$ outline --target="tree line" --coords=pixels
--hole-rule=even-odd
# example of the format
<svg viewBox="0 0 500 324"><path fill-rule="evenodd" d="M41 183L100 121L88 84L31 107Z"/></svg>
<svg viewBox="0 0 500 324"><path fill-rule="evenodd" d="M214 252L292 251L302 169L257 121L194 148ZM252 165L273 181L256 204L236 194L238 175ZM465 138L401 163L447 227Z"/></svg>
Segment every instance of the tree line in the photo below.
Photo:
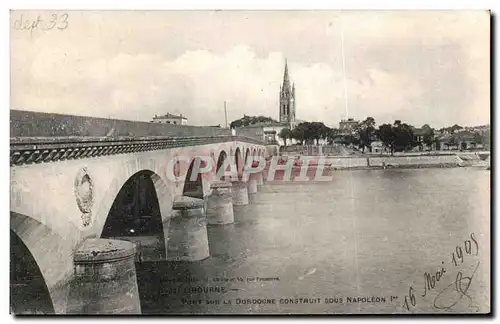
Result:
<svg viewBox="0 0 500 324"><path fill-rule="evenodd" d="M380 125L377 129L374 117L368 117L362 121L348 133L342 133L336 128L331 128L320 122L304 122L300 124L292 130L286 128L282 129L279 135L285 142L286 147L288 139L295 139L299 144L313 144L321 140L329 144L337 143L342 144L347 146L351 145L359 147L362 151L371 150L372 143L377 140L381 141L391 152L408 150L414 147L418 144L415 140L412 126L397 120L392 124L386 124ZM429 127L429 131L424 136L423 140L426 144L431 145L434 138L433 130Z"/></svg>
<svg viewBox="0 0 500 324"><path fill-rule="evenodd" d="M422 136L421 141L417 141L414 132L415 127L400 120L395 120L393 124L386 123L377 127L374 117L367 117L356 125L350 132L342 132L337 128L331 128L320 122L302 122L292 129L284 128L277 135L284 140L284 145L287 146L289 140L294 140L300 145L315 144L322 141L328 144L338 143L347 146L351 145L358 148L363 151L367 150L371 151L373 141L381 141L391 153L409 150L417 146L427 145L429 147L436 142L435 134L435 130L428 125L423 125L419 134ZM231 123L231 127L237 127L246 126L258 123L278 123L271 118L260 116L255 117L246 116ZM439 129L441 133L445 131L453 133L462 130L464 127L457 125L446 128ZM482 134L474 134L474 141L479 144L485 143ZM454 136L451 136L447 145L455 145L456 140Z"/></svg>

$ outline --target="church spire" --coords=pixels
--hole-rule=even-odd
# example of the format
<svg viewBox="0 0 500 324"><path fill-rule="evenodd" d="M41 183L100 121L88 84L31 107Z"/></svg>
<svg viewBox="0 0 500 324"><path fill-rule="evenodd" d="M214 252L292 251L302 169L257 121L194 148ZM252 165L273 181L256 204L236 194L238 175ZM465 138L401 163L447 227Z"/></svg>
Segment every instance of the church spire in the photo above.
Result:
<svg viewBox="0 0 500 324"><path fill-rule="evenodd" d="M285 59L285 68L284 72L283 87L283 91L291 90L290 89L290 85L289 76L288 72L287 59Z"/></svg>
<svg viewBox="0 0 500 324"><path fill-rule="evenodd" d="M285 124L292 129L295 127L295 114L296 110L295 95L295 86L293 83L293 88L290 83L290 79L289 75L287 58L285 61L285 66L283 80L283 84L280 88L279 111L279 119L280 123Z"/></svg>

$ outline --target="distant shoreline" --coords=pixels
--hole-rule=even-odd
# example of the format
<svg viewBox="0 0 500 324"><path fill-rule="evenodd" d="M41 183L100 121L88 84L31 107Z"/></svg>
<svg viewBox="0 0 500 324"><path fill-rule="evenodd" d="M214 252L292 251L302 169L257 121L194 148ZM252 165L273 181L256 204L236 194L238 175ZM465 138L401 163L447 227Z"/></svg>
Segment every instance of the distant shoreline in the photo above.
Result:
<svg viewBox="0 0 500 324"><path fill-rule="evenodd" d="M282 169L276 170L272 180L268 180L268 169L264 169L263 174L263 178L266 183L272 183L276 184L281 183L294 183L317 182L325 182L334 181L336 172L374 171L381 171L420 169L440 169L461 168L468 169L473 168L477 169L490 170L490 166L480 165L464 165L450 164L430 165L400 165L391 167L371 166L370 167L366 166L346 167L340 168L325 168L321 174L316 174L317 167L308 167L307 172L301 173L301 167L293 167L288 178L285 180L285 175L288 170ZM299 177L304 177L306 178L299 179Z"/></svg>
<svg viewBox="0 0 500 324"><path fill-rule="evenodd" d="M352 167L337 168L332 171L345 171L368 170L381 170L404 169L428 169L435 168L433 169L450 168L469 168L467 167L483 168L481 167L487 168L487 166L479 165L469 165L447 164L439 164L434 165L424 164L417 165L392 165L384 167L380 166L374 166Z"/></svg>
<svg viewBox="0 0 500 324"><path fill-rule="evenodd" d="M294 178L305 176L313 182L315 178L323 176L330 177L337 171L356 171L406 169L424 169L461 168L473 167L489 170L490 166L489 160L484 160L478 156L472 155L468 158L463 159L459 156L455 154L449 154L445 155L416 155L394 156L341 156L305 156L301 160L303 165L290 165L291 161L296 160L291 156L285 164L275 164L268 161L264 170L264 178L267 178L271 168L274 168L274 179L270 181L294 181ZM306 162L308 160L316 162L310 164ZM283 179L287 177L292 177L288 180ZM316 174L318 170L320 173Z"/></svg>
<svg viewBox="0 0 500 324"><path fill-rule="evenodd" d="M322 157L329 158L386 158L391 157L395 158L410 157L427 157L450 156L456 156L461 157L472 156L491 155L491 151L453 151L449 152L445 151L434 151L430 152L395 152L394 156L389 153L368 153L360 154L362 153L352 154L338 154L312 155L302 154L294 152L283 152L281 153L283 157L294 158L292 157L302 156L310 158L318 158Z"/></svg>
<svg viewBox="0 0 500 324"><path fill-rule="evenodd" d="M451 163L445 164L423 164L401 165L388 165L384 167L379 165L373 166L359 166L337 167L330 167L326 166L322 168L327 171L343 171L366 170L379 170L402 169L415 169L438 168L455 168L478 167L488 167L485 165L462 165ZM300 173L302 167L296 166L292 167L292 174ZM318 166L308 166L307 168L308 172L317 170ZM283 173L287 171L287 168L280 168L275 170L276 172ZM264 171L268 171L267 167Z"/></svg>

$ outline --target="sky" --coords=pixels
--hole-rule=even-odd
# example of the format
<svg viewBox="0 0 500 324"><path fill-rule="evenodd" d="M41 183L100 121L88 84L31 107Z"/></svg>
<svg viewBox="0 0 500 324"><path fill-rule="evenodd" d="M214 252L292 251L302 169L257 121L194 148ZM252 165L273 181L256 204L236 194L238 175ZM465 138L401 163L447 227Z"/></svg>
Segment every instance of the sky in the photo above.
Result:
<svg viewBox="0 0 500 324"><path fill-rule="evenodd" d="M490 124L490 14L486 11L68 11L11 11L10 51L11 77L11 109L148 121L156 114L174 113L186 116L190 125L224 125L224 100L227 104L228 123L245 115L263 115L278 119L279 88L283 80L284 65L287 58L291 82L295 82L297 118L308 121L321 121L336 128L341 118L348 117L359 119L374 117L378 125L399 119L417 127L427 124L437 128L458 124L468 126Z"/></svg>

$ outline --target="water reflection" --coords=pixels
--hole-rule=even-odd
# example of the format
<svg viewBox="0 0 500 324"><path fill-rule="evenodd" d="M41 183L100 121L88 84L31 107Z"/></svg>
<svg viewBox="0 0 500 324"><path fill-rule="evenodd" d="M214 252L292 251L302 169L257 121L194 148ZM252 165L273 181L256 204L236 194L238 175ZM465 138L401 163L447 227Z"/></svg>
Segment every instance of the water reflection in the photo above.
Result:
<svg viewBox="0 0 500 324"><path fill-rule="evenodd" d="M236 235L235 224L229 224L225 225L212 225L208 226L207 231L208 229L209 248L211 257L218 259L229 264L233 263L240 254L237 247L237 243L234 241L238 238L234 236Z"/></svg>

